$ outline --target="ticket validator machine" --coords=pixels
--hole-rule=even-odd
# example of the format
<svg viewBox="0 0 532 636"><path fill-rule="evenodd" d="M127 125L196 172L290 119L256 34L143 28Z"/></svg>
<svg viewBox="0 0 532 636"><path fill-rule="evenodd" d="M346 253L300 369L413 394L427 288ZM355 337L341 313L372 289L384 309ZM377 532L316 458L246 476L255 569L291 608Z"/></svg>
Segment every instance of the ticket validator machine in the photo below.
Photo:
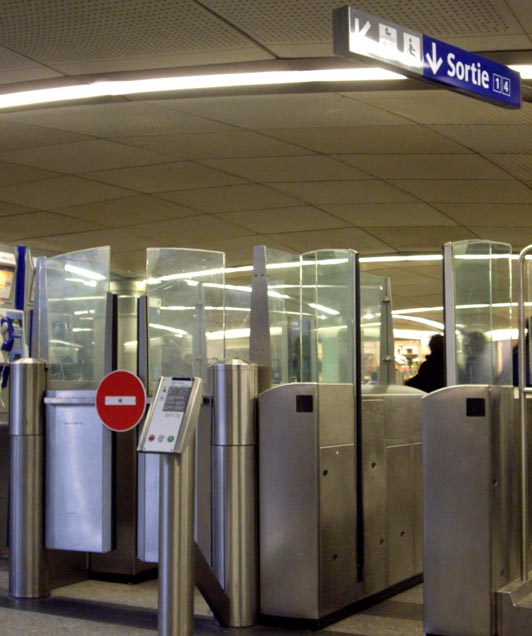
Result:
<svg viewBox="0 0 532 636"><path fill-rule="evenodd" d="M160 476L159 571L159 636L190 636L193 630L194 562L194 435L202 398L202 380L198 378L161 377L145 421L138 446L139 452L160 454Z"/></svg>

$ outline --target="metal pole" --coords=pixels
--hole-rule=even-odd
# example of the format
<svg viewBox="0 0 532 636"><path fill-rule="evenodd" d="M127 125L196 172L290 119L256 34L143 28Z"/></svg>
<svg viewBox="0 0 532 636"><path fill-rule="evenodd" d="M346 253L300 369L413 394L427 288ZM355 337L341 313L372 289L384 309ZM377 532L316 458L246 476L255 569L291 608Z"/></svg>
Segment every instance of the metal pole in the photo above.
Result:
<svg viewBox="0 0 532 636"><path fill-rule="evenodd" d="M258 598L257 493L256 433L255 414L258 382L256 365L224 363L211 366L214 410L212 441L213 472L212 477L212 553L213 568L229 600L229 627L241 627L254 625L256 621Z"/></svg>
<svg viewBox="0 0 532 636"><path fill-rule="evenodd" d="M192 636L194 613L194 469L195 445L193 439L186 447L182 454L165 454L161 456L160 491L159 562L159 623L158 630L159 636Z"/></svg>
<svg viewBox="0 0 532 636"><path fill-rule="evenodd" d="M43 361L29 358L16 361L11 366L10 393L10 408L9 412L11 453L9 511L10 518L9 529L10 562L9 579L9 594L16 598L38 598L50 595L50 586L46 552L44 545L44 430L43 401L46 388L46 366Z"/></svg>
<svg viewBox="0 0 532 636"><path fill-rule="evenodd" d="M519 399L520 427L521 440L520 453L521 483L520 501L521 511L521 581L527 581L529 576L528 569L528 540L529 530L528 507L528 461L527 454L528 446L527 413L526 396L527 390L526 386L527 370L526 340L525 333L526 326L525 321L525 271L526 255L532 251L532 246L529 245L522 250L519 256L519 286L518 309L518 355Z"/></svg>

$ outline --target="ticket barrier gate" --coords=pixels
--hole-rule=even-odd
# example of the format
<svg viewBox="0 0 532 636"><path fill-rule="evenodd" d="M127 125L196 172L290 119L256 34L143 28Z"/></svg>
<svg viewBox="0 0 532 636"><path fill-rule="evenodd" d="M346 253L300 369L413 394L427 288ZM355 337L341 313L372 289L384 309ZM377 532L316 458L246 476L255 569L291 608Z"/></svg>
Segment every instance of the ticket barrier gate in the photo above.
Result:
<svg viewBox="0 0 532 636"><path fill-rule="evenodd" d="M260 613L267 622L287 619L314 626L322 625L356 610L358 602L378 594L390 595L419 582L422 570L421 402L425 393L403 386L363 386L360 429L356 424L354 384L291 383L274 387L259 395Z"/></svg>

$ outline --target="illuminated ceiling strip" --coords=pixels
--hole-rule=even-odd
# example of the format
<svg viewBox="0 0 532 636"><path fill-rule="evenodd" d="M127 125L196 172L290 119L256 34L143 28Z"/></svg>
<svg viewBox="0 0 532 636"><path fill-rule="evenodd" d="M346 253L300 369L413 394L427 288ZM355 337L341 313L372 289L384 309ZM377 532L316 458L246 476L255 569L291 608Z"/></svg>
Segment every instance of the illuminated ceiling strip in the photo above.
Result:
<svg viewBox="0 0 532 636"><path fill-rule="evenodd" d="M0 108L11 108L32 105L93 98L161 92L235 87L298 84L318 82L358 82L400 80L406 78L402 75L379 68L347 68L345 69L335 69L278 71L219 74L159 78L135 80L98 81L92 83L9 93L0 96Z"/></svg>

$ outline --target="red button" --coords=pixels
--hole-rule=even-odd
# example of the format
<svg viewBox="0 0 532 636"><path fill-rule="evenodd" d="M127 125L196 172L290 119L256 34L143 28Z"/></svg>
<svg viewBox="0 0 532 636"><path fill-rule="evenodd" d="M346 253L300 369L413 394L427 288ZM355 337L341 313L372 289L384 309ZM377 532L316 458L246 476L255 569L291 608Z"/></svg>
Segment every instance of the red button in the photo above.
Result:
<svg viewBox="0 0 532 636"><path fill-rule="evenodd" d="M153 434L149 436L148 439L149 441L153 441L155 438L155 434L154 436Z"/></svg>

